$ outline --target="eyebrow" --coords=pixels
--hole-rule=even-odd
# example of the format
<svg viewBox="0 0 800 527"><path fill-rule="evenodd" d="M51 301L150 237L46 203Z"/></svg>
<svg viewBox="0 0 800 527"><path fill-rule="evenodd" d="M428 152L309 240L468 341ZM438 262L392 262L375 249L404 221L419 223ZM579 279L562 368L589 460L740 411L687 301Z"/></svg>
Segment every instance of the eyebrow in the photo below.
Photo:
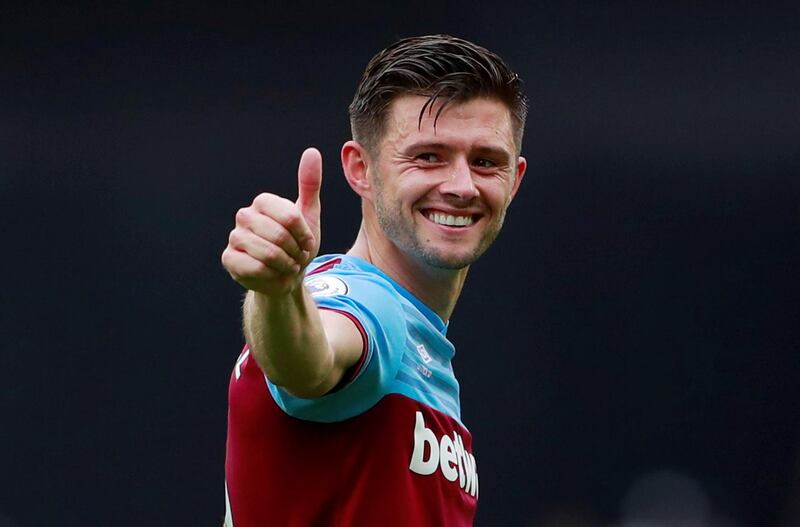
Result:
<svg viewBox="0 0 800 527"><path fill-rule="evenodd" d="M503 148L486 145L480 145L472 148L472 151L481 155L486 155L492 157L511 157L512 153ZM421 141L422 142L413 143L404 148L405 151L417 151L429 149L436 150L451 150L452 147L446 143Z"/></svg>

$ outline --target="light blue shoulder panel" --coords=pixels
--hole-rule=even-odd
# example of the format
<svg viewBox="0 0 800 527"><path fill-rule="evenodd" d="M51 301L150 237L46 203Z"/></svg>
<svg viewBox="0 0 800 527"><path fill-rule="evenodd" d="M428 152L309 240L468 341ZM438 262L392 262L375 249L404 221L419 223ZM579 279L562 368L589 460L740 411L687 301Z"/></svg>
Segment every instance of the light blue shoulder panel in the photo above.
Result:
<svg viewBox="0 0 800 527"><path fill-rule="evenodd" d="M277 404L290 415L307 420L321 422L341 421L360 414L377 404L384 395L391 393L401 394L440 411L460 421L459 387L452 370L453 345L445 338L446 326L434 312L376 267L361 259L344 255L327 255L313 261L304 283L320 307L346 312L357 320L365 331L368 343L364 364L355 379L340 389L317 399L300 399L267 381L271 393Z"/></svg>

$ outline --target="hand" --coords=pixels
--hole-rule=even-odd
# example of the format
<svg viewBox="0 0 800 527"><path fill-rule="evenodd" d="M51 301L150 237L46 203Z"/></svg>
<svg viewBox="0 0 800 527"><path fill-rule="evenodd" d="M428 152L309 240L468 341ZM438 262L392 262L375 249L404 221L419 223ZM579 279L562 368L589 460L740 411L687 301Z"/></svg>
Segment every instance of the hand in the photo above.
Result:
<svg viewBox="0 0 800 527"><path fill-rule="evenodd" d="M263 193L256 197L250 206L241 209L236 213L235 227L230 234L228 244L222 254L222 263L234 280L247 289L271 296L291 293L302 282L303 270L318 253L320 245L320 192L322 176L322 161L320 151L309 147L302 154L298 169L298 198L295 203L274 194Z"/></svg>

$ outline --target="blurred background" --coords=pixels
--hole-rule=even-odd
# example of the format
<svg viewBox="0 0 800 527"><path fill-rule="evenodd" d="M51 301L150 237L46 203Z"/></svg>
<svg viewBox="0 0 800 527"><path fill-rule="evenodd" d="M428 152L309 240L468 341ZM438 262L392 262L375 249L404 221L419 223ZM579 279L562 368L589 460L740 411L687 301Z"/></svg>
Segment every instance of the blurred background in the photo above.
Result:
<svg viewBox="0 0 800 527"><path fill-rule="evenodd" d="M322 251L346 252L359 225L358 201L343 181L337 153L349 134L346 108L370 56L400 37L446 31L475 41L501 54L523 78L532 104L523 148L529 171L497 244L473 268L448 332L458 351L454 366L461 382L463 419L474 435L481 485L477 526L666 526L719 527L800 525L800 280L800 37L800 10L796 4L661 2L459 2L430 0L382 7L376 1L286 6L267 2L210 7L198 4L3 3L0 9L0 277L0 526L127 525L220 525L223 518L227 380L242 344L239 309L242 292L218 263L236 210L264 190L296 197L296 164L304 147L315 144L324 154Z"/></svg>

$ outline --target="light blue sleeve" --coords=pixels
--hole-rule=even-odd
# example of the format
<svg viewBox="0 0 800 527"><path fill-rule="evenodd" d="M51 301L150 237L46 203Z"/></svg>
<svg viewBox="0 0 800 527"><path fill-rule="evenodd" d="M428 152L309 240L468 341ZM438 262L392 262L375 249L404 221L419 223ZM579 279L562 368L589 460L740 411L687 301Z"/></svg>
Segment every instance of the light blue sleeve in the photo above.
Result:
<svg viewBox="0 0 800 527"><path fill-rule="evenodd" d="M272 396L281 409L290 415L301 419L318 422L337 422L359 415L372 407L387 393L401 363L405 341L405 319L400 297L386 280L378 276L363 272L336 269L307 277L305 283L319 307L344 312L356 319L366 333L367 345L364 363L357 375L350 383L336 391L315 399L302 399L293 396L283 389L266 380Z"/></svg>

